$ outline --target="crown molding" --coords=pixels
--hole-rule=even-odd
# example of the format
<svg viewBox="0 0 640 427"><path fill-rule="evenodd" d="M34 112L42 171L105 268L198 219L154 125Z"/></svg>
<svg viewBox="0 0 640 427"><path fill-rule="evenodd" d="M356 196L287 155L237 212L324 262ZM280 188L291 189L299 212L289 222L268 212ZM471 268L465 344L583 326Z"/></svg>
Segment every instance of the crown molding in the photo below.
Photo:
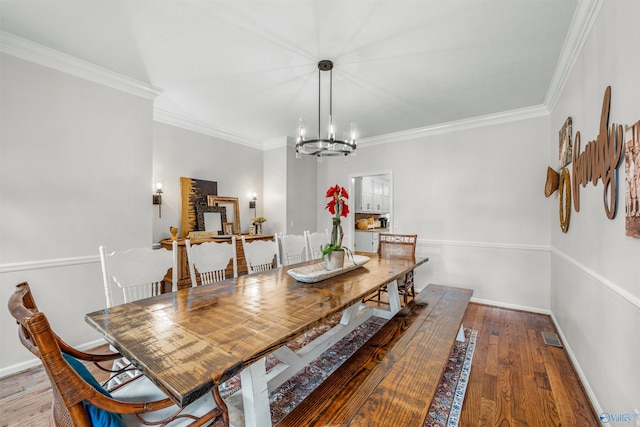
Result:
<svg viewBox="0 0 640 427"><path fill-rule="evenodd" d="M105 86L147 99L153 100L162 93L162 89L126 76L45 46L7 32L0 30L0 52L10 55L93 82Z"/></svg>
<svg viewBox="0 0 640 427"><path fill-rule="evenodd" d="M553 110L605 0L579 0L553 76L543 104L509 111L403 131L362 139L358 143L359 148L426 137L441 134L493 125L548 115ZM0 52L14 56L106 86L152 100L162 93L162 89L136 80L4 31L0 30ZM264 142L184 116L155 108L154 113L154 120L250 147L265 150L280 146L276 139Z"/></svg>
<svg viewBox="0 0 640 427"><path fill-rule="evenodd" d="M365 147L394 142L425 137L457 131L495 125L515 121L539 117L548 115L549 111L545 105L538 105L519 109L462 120L449 122L421 128L419 128L367 138L358 141L358 146L365 146Z"/></svg>
<svg viewBox="0 0 640 427"><path fill-rule="evenodd" d="M604 2L604 0L580 0L575 11L566 37L563 45L557 65L545 98L545 104L550 112L552 111L560 97L562 91L589 35Z"/></svg>
<svg viewBox="0 0 640 427"><path fill-rule="evenodd" d="M263 145L260 141L223 129L212 126L209 124L181 115L164 110L154 108L153 113L153 120L203 134L207 135L227 141L236 143L256 149L263 149Z"/></svg>
<svg viewBox="0 0 640 427"><path fill-rule="evenodd" d="M262 146L263 150L267 150L279 148L286 147L290 145L295 145L295 139L291 137L279 137L268 140L262 142Z"/></svg>

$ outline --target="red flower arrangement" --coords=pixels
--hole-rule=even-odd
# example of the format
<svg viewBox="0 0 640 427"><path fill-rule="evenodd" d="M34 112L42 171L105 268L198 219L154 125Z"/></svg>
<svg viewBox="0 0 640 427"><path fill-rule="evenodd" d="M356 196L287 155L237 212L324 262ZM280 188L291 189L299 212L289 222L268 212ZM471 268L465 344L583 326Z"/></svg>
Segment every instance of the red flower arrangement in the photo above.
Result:
<svg viewBox="0 0 640 427"><path fill-rule="evenodd" d="M325 208L333 215L332 226L331 241L323 249L323 257L333 251L342 251L347 248L342 248L343 232L340 217L347 217L349 212L349 208L345 201L349 198L347 190L339 185L337 184L334 186L329 188L326 193L326 197L331 199L327 204Z"/></svg>

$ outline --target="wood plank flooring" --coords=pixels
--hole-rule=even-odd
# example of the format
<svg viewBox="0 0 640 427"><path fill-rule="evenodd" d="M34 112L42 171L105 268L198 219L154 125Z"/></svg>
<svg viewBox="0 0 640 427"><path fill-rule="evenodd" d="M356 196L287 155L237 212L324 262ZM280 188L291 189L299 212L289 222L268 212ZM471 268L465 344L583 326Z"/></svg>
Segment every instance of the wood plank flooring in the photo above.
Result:
<svg viewBox="0 0 640 427"><path fill-rule="evenodd" d="M541 331L556 332L549 316L505 309L471 303L465 315L464 326L478 331L478 335L471 373L459 424L460 427L475 426L575 426L586 427L600 425L564 349L545 345L541 335ZM0 427L10 426L39 427L49 426L49 415L52 396L48 379L41 367L0 379Z"/></svg>
<svg viewBox="0 0 640 427"><path fill-rule="evenodd" d="M544 345L541 331L557 333L549 316L505 309L471 303L468 308L463 321L464 326L478 331L477 343L467 390L460 419L459 426L600 426L565 349Z"/></svg>

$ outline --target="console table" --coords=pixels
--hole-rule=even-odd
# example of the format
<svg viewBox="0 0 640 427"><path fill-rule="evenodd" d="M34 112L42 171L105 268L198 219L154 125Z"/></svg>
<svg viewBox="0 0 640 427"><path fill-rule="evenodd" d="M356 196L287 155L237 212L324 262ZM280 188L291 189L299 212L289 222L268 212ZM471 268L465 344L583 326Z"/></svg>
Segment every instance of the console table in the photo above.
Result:
<svg viewBox="0 0 640 427"><path fill-rule="evenodd" d="M185 242L184 238L177 239L178 253L178 289L186 288L191 286L191 281ZM236 250L238 274L243 275L248 273L241 237L240 235L236 235ZM191 244L196 245L205 242L216 241L214 242L231 241L231 235L225 235L212 238L200 239L191 239ZM247 235L243 235L247 241L258 240L273 240L273 235ZM172 239L165 239L160 241L161 246L166 249L172 250ZM233 268L231 262L226 270L225 275L229 278L233 277ZM171 272L170 270L164 278L165 283L171 284Z"/></svg>

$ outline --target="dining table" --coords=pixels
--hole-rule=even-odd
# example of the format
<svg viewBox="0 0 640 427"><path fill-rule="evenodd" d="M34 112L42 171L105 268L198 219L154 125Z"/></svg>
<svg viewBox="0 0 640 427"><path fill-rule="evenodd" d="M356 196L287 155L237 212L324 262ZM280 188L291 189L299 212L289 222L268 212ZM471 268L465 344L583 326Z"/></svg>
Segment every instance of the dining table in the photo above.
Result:
<svg viewBox="0 0 640 427"><path fill-rule="evenodd" d="M242 422L247 426L271 426L269 393L372 316L391 319L401 308L396 280L429 260L423 257L386 258L373 254L353 256L345 261L345 267L334 274L312 275L308 281L295 280L293 272L322 271L322 260L310 261L225 280L213 284L184 289L88 313L84 319L181 407L184 407L210 391L225 413L225 424L229 423L227 403L241 408ZM285 345L341 312L341 321L330 330L295 352ZM222 400L217 387L238 373L241 380L241 389L237 396ZM388 291L388 304L364 302L367 297L385 287ZM268 355L274 355L280 363L267 371L265 360Z"/></svg>

